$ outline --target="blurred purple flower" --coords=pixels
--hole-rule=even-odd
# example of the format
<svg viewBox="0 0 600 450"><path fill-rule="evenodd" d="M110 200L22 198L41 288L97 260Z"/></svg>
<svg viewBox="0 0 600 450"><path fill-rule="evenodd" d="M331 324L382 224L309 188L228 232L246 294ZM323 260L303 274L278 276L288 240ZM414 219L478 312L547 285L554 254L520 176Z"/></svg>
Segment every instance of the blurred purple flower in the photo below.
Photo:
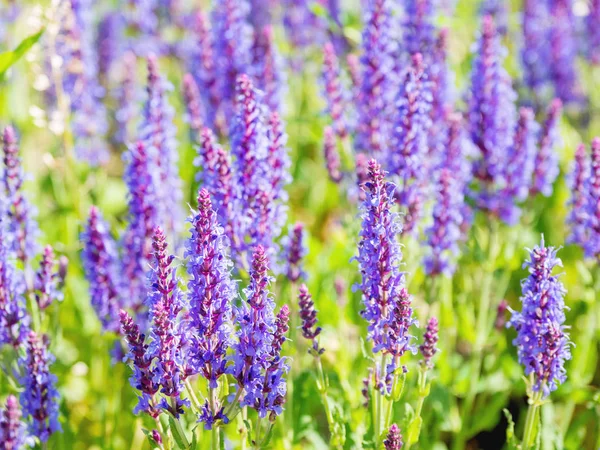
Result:
<svg viewBox="0 0 600 450"><path fill-rule="evenodd" d="M427 369L432 369L433 365L432 360L433 356L438 352L437 344L438 340L438 321L436 317L431 317L427 324L426 330L423 336L423 343L419 346L419 350L423 358L420 363Z"/></svg>
<svg viewBox="0 0 600 450"><path fill-rule="evenodd" d="M342 179L342 174L340 170L341 163L337 146L336 135L332 127L328 126L324 130L323 149L326 167L330 179L335 183L339 183Z"/></svg>
<svg viewBox="0 0 600 450"><path fill-rule="evenodd" d="M256 86L264 92L263 101L271 112L283 112L283 103L286 85L285 73L282 60L274 40L274 33L272 25L265 25L255 36L253 52L254 60L252 66L252 74L256 82Z"/></svg>
<svg viewBox="0 0 600 450"><path fill-rule="evenodd" d="M347 125L345 117L347 105L342 84L339 62L332 42L327 42L323 49L324 57L322 75L324 87L324 93L327 103L326 113L330 116L332 122L332 126L338 136L343 139L348 133Z"/></svg>
<svg viewBox="0 0 600 450"><path fill-rule="evenodd" d="M597 26L600 22L600 0L591 0L589 13L586 20L586 35L588 42L588 57L593 64L600 64L600 31Z"/></svg>
<svg viewBox="0 0 600 450"><path fill-rule="evenodd" d="M26 448L28 438L25 425L21 420L22 414L17 398L13 395L9 395L6 400L6 404L5 408L0 408L0 449L5 450L18 450Z"/></svg>
<svg viewBox="0 0 600 450"><path fill-rule="evenodd" d="M35 295L38 306L40 310L44 310L57 300L62 300L63 297L60 288L61 281L59 272L55 270L55 259L52 247L48 245L44 249L40 266L35 276L34 285Z"/></svg>
<svg viewBox="0 0 600 450"><path fill-rule="evenodd" d="M191 142L197 142L201 131L203 127L203 113L200 93L194 77L189 73L184 75L183 79L182 88L185 106L186 108L186 122L188 123L190 130Z"/></svg>
<svg viewBox="0 0 600 450"><path fill-rule="evenodd" d="M409 56L418 53L425 55L430 55L436 40L435 32L436 32L433 22L434 18L434 7L433 0L409 0L404 2L404 17L403 44Z"/></svg>
<svg viewBox="0 0 600 450"><path fill-rule="evenodd" d="M587 195L588 219L586 225L588 229L587 239L583 246L586 257L600 259L600 138L597 137L592 140L591 149L591 172L589 180L588 191Z"/></svg>
<svg viewBox="0 0 600 450"><path fill-rule="evenodd" d="M587 245L590 232L588 225L590 219L589 202L591 167L591 162L584 144L580 144L577 148L569 180L571 195L569 202L569 213L567 218L567 222L570 226L571 230L567 242L578 245L583 248Z"/></svg>
<svg viewBox="0 0 600 450"><path fill-rule="evenodd" d="M306 278L306 274L303 268L304 260L308 250L306 246L304 225L301 223L296 223L290 230L289 235L284 243L284 250L285 248L287 266L286 273L288 279L292 282L296 282L300 279Z"/></svg>
<svg viewBox="0 0 600 450"><path fill-rule="evenodd" d="M550 64L550 77L554 86L555 94L558 97L565 103L581 100L581 96L576 68L577 44L577 39L575 31L576 27L575 20L573 14L573 0L552 0L550 7L550 12L551 16L549 37L550 49L549 55L551 61L543 61Z"/></svg>
<svg viewBox="0 0 600 450"><path fill-rule="evenodd" d="M390 427L385 440L383 442L385 450L401 450L403 445L401 432L399 427L394 423Z"/></svg>
<svg viewBox="0 0 600 450"><path fill-rule="evenodd" d="M318 339L317 339L321 332L321 327L317 326L317 311L315 310L314 303L306 285L302 284L299 288L298 301L300 318L302 322L301 327L303 337L311 341L312 346L309 352L315 357L322 354L326 349L320 347Z"/></svg>
<svg viewBox="0 0 600 450"><path fill-rule="evenodd" d="M115 113L115 119L117 123L117 127L115 139L118 144L127 144L132 139L131 132L131 128L139 112L138 102L140 95L136 77L137 59L134 53L130 52L126 52L122 58L122 73L120 82L115 94L118 105L117 111Z"/></svg>
<svg viewBox="0 0 600 450"><path fill-rule="evenodd" d="M560 99L554 99L548 109L546 120L543 125L539 139L539 148L535 159L533 177L532 194L539 193L547 197L552 196L553 185L559 174L559 159L556 147L560 144L560 136L558 127L562 112L562 103Z"/></svg>
<svg viewBox="0 0 600 450"><path fill-rule="evenodd" d="M545 1L531 0L524 0L523 9L523 42L521 52L521 56L524 72L524 80L527 87L537 94L542 94L542 89L549 79L549 65L551 48L548 38L548 32L551 21L549 7L549 2Z"/></svg>

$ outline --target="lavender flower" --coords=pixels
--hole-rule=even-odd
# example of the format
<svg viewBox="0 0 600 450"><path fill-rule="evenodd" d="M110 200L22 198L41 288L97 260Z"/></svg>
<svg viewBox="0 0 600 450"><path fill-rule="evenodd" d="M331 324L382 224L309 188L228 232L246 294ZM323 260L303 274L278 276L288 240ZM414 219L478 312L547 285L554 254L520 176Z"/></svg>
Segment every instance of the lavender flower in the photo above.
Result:
<svg viewBox="0 0 600 450"><path fill-rule="evenodd" d="M283 103L284 89L286 85L285 75L282 61L274 41L274 33L271 25L266 25L256 37L254 44L254 48L253 74L256 81L256 85L264 92L264 102L271 112L283 112Z"/></svg>
<svg viewBox="0 0 600 450"><path fill-rule="evenodd" d="M283 12L283 22L288 39L293 47L299 49L303 49L311 45L321 43L325 37L326 22L320 17L317 17L311 9L309 0L280 0Z"/></svg>
<svg viewBox="0 0 600 450"><path fill-rule="evenodd" d="M533 177L532 194L539 192L543 195L548 197L552 194L553 184L559 174L559 162L556 148L560 140L558 125L562 111L562 102L558 99L554 99L549 108L546 120L543 126L539 140L539 148L535 159Z"/></svg>
<svg viewBox="0 0 600 450"><path fill-rule="evenodd" d="M281 410L281 405L285 397L285 381L282 377L287 367L279 355L280 344L282 337L284 316L276 320L274 312L275 306L267 288L272 278L268 276L268 258L264 248L259 245L254 252L252 266L250 273L250 285L244 291L247 301L236 309L235 316L238 325L237 342L233 345L232 366L231 371L238 384L238 389L244 390L240 405L256 408L260 417L265 417L269 411L278 414ZM265 386L271 386L269 398L265 399L263 395Z"/></svg>
<svg viewBox="0 0 600 450"><path fill-rule="evenodd" d="M108 331L119 332L119 321L118 312L121 304L118 259L116 244L110 234L108 226L104 221L100 213L96 207L92 207L90 211L87 226L82 236L83 247L82 258L85 274L90 286L91 303L104 329Z"/></svg>
<svg viewBox="0 0 600 450"><path fill-rule="evenodd" d="M302 333L303 337L311 341L312 345L311 349L309 352L315 356L321 355L326 349L320 347L317 337L320 335L321 327L316 326L317 322L317 312L314 307L314 303L306 285L302 284L299 289L298 301L299 305L300 313Z"/></svg>
<svg viewBox="0 0 600 450"><path fill-rule="evenodd" d="M358 247L359 253L357 259L362 277L362 283L356 286L363 292L364 309L361 314L368 322L368 339L373 342L373 351L376 353L380 351L393 355L395 361L388 368L388 374L394 371L397 361L407 349L412 349L411 343L412 337L408 334L409 328L414 322L410 305L410 297L406 291L404 274L400 270L402 255L397 238L401 230L397 214L392 212L391 207L395 186L389 182L385 182L381 166L374 160L370 160L368 169L369 178L364 187L366 198L363 202L361 239Z"/></svg>
<svg viewBox="0 0 600 450"><path fill-rule="evenodd" d="M550 47L548 37L549 25L551 21L548 2L540 2L536 0L525 0L523 7L523 46L521 52L521 58L523 63L524 75L524 80L527 87L539 94L549 79L549 74Z"/></svg>
<svg viewBox="0 0 600 450"><path fill-rule="evenodd" d="M20 397L20 401L24 415L28 423L29 433L38 438L42 442L46 442L52 433L62 430L58 420L60 398L56 388L56 377L50 373L49 367L55 359L47 350L48 344L46 336L42 337L30 330L25 345L25 351L19 361L19 366L24 370L19 381L24 389Z"/></svg>
<svg viewBox="0 0 600 450"><path fill-rule="evenodd" d="M324 54L323 69L322 74L324 85L324 94L327 101L327 114L331 117L333 129L338 136L343 139L348 134L347 125L345 118L346 106L346 100L343 93L343 87L341 83L339 62L332 43L328 41L323 48Z"/></svg>
<svg viewBox="0 0 600 450"><path fill-rule="evenodd" d="M510 77L501 65L506 52L502 46L493 19L489 16L484 16L483 21L482 31L477 48L471 74L471 93L469 101L469 114L468 119L471 138L482 158L474 167L476 176L486 183L498 181L502 184L502 178L513 141L513 135L516 121L515 117L516 113L514 105L516 95L512 88Z"/></svg>
<svg viewBox="0 0 600 450"><path fill-rule="evenodd" d="M59 289L59 285L61 282L59 273L54 270L55 262L53 248L49 245L45 247L39 269L36 274L34 283L35 295L38 306L41 310L45 309L52 304L53 301L62 299L62 294Z"/></svg>
<svg viewBox="0 0 600 450"><path fill-rule="evenodd" d="M435 41L435 27L433 24L433 19L434 9L432 0L409 0L404 3L405 20L404 45L409 55L420 53L426 55L430 54Z"/></svg>
<svg viewBox="0 0 600 450"><path fill-rule="evenodd" d="M337 147L336 136L333 128L328 126L324 130L324 136L323 149L326 166L330 179L335 183L339 183L342 179L342 174L340 170L340 160Z"/></svg>
<svg viewBox="0 0 600 450"><path fill-rule="evenodd" d="M418 348L423 358L421 362L420 362L422 366L428 369L432 369L433 365L432 360L433 356L438 352L437 346L438 338L438 321L436 317L431 317L427 324L426 331L423 336L423 344Z"/></svg>
<svg viewBox="0 0 600 450"><path fill-rule="evenodd" d="M497 307L496 314L496 318L494 324L495 330L501 331L505 328L507 320L506 317L506 313L509 305L506 299L500 301Z"/></svg>
<svg viewBox="0 0 600 450"><path fill-rule="evenodd" d="M533 390L547 396L566 380L565 360L571 359L569 338L565 324L564 301L565 289L557 276L551 275L555 266L562 267L562 261L556 256L557 250L553 247L546 247L542 236L541 244L530 251L530 260L525 262L524 267L527 267L530 274L528 278L522 281L522 312L514 311L508 326L514 327L518 335L513 342L518 350L519 361L525 368L525 376L533 375Z"/></svg>
<svg viewBox="0 0 600 450"><path fill-rule="evenodd" d="M5 408L0 408L0 450L19 450L26 447L27 441L27 437L26 428L21 419L22 414L16 397L12 395L8 395Z"/></svg>
<svg viewBox="0 0 600 450"><path fill-rule="evenodd" d="M213 33L215 49L215 54L220 56L215 60L217 77L220 95L227 106L226 115L232 107L226 104L234 101L236 94L235 88L237 79L240 74L247 73L251 60L252 30L247 20L250 6L246 0L224 0L216 4L212 17L214 28Z"/></svg>
<svg viewBox="0 0 600 450"><path fill-rule="evenodd" d="M134 53L128 52L123 55L122 62L122 76L120 84L115 94L118 104L118 108L115 114L115 119L117 123L116 141L121 144L127 143L132 138L130 128L138 114L138 87L136 81L136 73L137 59Z"/></svg>
<svg viewBox="0 0 600 450"><path fill-rule="evenodd" d="M162 387L160 392L170 399L170 403L164 400L159 405L176 417L183 413L183 408L184 403L181 398L185 376L183 372L185 337L179 321L179 317L183 306L182 294L179 289L176 268L170 267L175 257L167 255L167 246L165 234L158 226L155 230L152 244L153 252L153 260L148 278L149 289L147 303L150 311L151 323L151 343L147 350L156 360L155 371L153 380Z"/></svg>
<svg viewBox="0 0 600 450"><path fill-rule="evenodd" d="M138 403L134 409L134 413L145 412L155 419L159 416L161 411L157 406L154 396L159 390L160 386L156 381L156 370L153 364L153 357L148 350L148 346L145 342L145 335L141 333L139 327L127 312L120 310L120 320L122 333L129 347L129 351L126 358L132 361L134 371L130 380L132 386L142 393L138 398Z"/></svg>
<svg viewBox="0 0 600 450"><path fill-rule="evenodd" d="M580 95L576 70L575 60L577 55L577 49L576 36L574 32L575 28L575 22L572 10L572 0L554 0L550 7L551 18L550 27L549 40L551 48L550 55L550 75L554 88L556 96L560 98L563 102L571 102L580 100Z"/></svg>
<svg viewBox="0 0 600 450"><path fill-rule="evenodd" d="M306 274L303 269L303 264L307 251L305 240L305 234L304 225L301 223L296 223L291 229L285 245L286 250L287 272L287 278L292 282L296 282L301 278L305 278Z"/></svg>
<svg viewBox="0 0 600 450"><path fill-rule="evenodd" d="M588 242L590 230L587 225L590 219L589 204L589 198L591 167L591 162L584 144L580 144L575 153L575 158L572 170L570 176L570 185L571 197L569 201L569 213L567 221L571 229L567 242L576 244L583 248Z"/></svg>
<svg viewBox="0 0 600 450"><path fill-rule="evenodd" d="M387 436L383 443L385 450L399 450L403 447L402 436L399 428L396 424L392 424L389 429Z"/></svg>
<svg viewBox="0 0 600 450"><path fill-rule="evenodd" d="M425 258L425 270L428 275L444 274L450 276L454 273L456 266L456 258L459 253L458 244L462 234L461 227L465 220L463 216L464 204L464 194L460 188L460 181L450 169L444 168L440 173L436 196L436 202L433 208L433 224L426 230L427 243L431 253Z"/></svg>
<svg viewBox="0 0 600 450"><path fill-rule="evenodd" d="M9 241L3 228L4 225L0 223L0 346L7 344L17 347L25 340L29 329L29 317L26 310L25 289L24 281L17 271L14 265L14 261L9 250Z"/></svg>
<svg viewBox="0 0 600 450"><path fill-rule="evenodd" d="M368 2L362 39L363 52L361 58L362 71L361 76L362 81L358 107L358 124L356 140L356 147L357 151L378 156L386 151L391 132L392 125L389 119L392 115L394 100L393 78L396 48L392 35L392 0L371 0Z"/></svg>
<svg viewBox="0 0 600 450"><path fill-rule="evenodd" d="M399 202L407 211L404 223L404 232L409 232L415 229L421 215L421 205L423 201L425 178L427 174L426 158L427 150L427 133L431 124L429 116L429 111L431 99L427 77L424 70L422 55L418 53L412 56L412 65L406 72L404 82L400 90L397 101L398 111L394 133L394 150L390 152L388 164L391 173L398 175L400 179L399 190L396 194Z"/></svg>
<svg viewBox="0 0 600 450"><path fill-rule="evenodd" d="M188 300L190 308L190 342L192 365L195 372L200 373L208 380L210 388L218 388L218 378L226 372L226 353L232 342L232 305L236 295L236 287L231 278L232 263L228 256L228 241L218 221L207 190L201 189L198 195L198 210L190 220L192 225L190 238L186 246L187 270L190 277L188 283Z"/></svg>
<svg viewBox="0 0 600 450"><path fill-rule="evenodd" d="M13 128L9 126L5 128L3 135L3 162L2 181L7 211L6 212L8 220L8 230L12 237L12 250L20 261L26 264L37 254L38 248L37 239L39 235L39 229L34 217L35 210L23 194L23 186L24 177L18 152L17 140Z"/></svg>
<svg viewBox="0 0 600 450"><path fill-rule="evenodd" d="M196 142L203 127L203 117L200 93L197 85L192 75L188 73L183 77L183 93L186 109L186 113L187 115L186 120L190 128L191 140Z"/></svg>
<svg viewBox="0 0 600 450"><path fill-rule="evenodd" d="M589 258L600 258L600 138L597 137L593 139L591 146L591 175L589 181L589 190L587 195L588 201L587 205L589 217L587 224L588 230L588 239L584 245L585 256Z"/></svg>
<svg viewBox="0 0 600 450"><path fill-rule="evenodd" d="M153 182L155 190L158 212L161 217L167 217L167 232L172 233L180 230L183 214L181 203L183 196L181 189L181 180L178 173L178 155L176 147L176 130L173 124L174 111L167 101L167 92L172 89L171 85L159 74L156 57L152 54L148 59L148 74L147 97L143 113L143 119L139 131L140 139L144 144L152 163Z"/></svg>
<svg viewBox="0 0 600 450"><path fill-rule="evenodd" d="M440 145L435 139L433 135L442 134L446 115L453 102L453 75L449 67L447 59L448 49L448 29L442 29L439 33L432 52L431 62L427 70L431 94L431 102L430 115L433 128L431 132L432 138L430 139L432 148L437 154L439 151L435 144Z"/></svg>
<svg viewBox="0 0 600 450"><path fill-rule="evenodd" d="M483 16L488 16L492 17L497 25L498 30L501 35L506 35L508 31L508 12L505 0L483 0L480 9L480 14Z"/></svg>
<svg viewBox="0 0 600 450"><path fill-rule="evenodd" d="M114 11L104 15L98 25L95 51L97 56L98 79L105 85L115 63L122 55L124 47L122 40L125 30L125 23L123 15L119 12Z"/></svg>
<svg viewBox="0 0 600 450"><path fill-rule="evenodd" d="M591 62L596 65L600 63L600 33L596 24L600 23L600 0L592 0L590 6L590 11L587 17L586 24L586 34L588 41L588 56Z"/></svg>

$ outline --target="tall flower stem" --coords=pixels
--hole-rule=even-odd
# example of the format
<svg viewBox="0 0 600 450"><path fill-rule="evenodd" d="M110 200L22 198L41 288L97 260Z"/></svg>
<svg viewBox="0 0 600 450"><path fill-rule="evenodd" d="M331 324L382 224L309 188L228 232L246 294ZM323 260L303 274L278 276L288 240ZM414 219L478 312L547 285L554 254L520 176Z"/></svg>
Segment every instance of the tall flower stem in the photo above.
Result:
<svg viewBox="0 0 600 450"><path fill-rule="evenodd" d="M211 440L212 450L219 450L219 431L218 427L215 423L211 428ZM216 414L215 406L216 402L216 389L212 388L209 388L209 401L212 414Z"/></svg>
<svg viewBox="0 0 600 450"><path fill-rule="evenodd" d="M379 448L380 440L381 435L383 430L382 425L383 425L382 421L384 420L383 413L384 403L385 397L381 390L376 386L377 391L376 396L376 407L374 428L375 438L375 448ZM380 368L379 377L385 377L386 369L386 356L384 352L381 356Z"/></svg>
<svg viewBox="0 0 600 450"><path fill-rule="evenodd" d="M527 450L533 447L536 437L537 425L539 418L539 408L542 403L542 390L534 392L529 401L529 405L525 424L523 442L523 450Z"/></svg>
<svg viewBox="0 0 600 450"><path fill-rule="evenodd" d="M324 372L320 355L315 355L315 362L317 369L317 386L325 412L330 433L330 445L335 448L340 450L343 448L338 439L335 425L335 420L331 410L327 393L328 385Z"/></svg>
<svg viewBox="0 0 600 450"><path fill-rule="evenodd" d="M201 411L202 407L202 406L195 393L193 387L190 382L187 378L184 383L186 390L191 401L192 407L194 408L195 412L199 413Z"/></svg>
<svg viewBox="0 0 600 450"><path fill-rule="evenodd" d="M422 367L419 371L418 380L418 394L417 407L415 412L415 416L409 428L407 438L404 449L407 450L414 444L418 442L421 428L422 420L421 416L423 407L425 400L429 394L430 388L427 379L427 369Z"/></svg>
<svg viewBox="0 0 600 450"><path fill-rule="evenodd" d="M494 279L494 264L498 255L500 248L497 237L497 233L498 223L492 218L488 217L488 227L489 231L485 261L481 289L480 301L477 315L476 326L477 332L473 350L473 364L471 370L471 376L468 391L462 406L461 417L461 427L454 441L453 446L453 450L462 450L468 437L469 428L468 420L472 412L472 408L477 394L477 388L482 369L483 359L483 351L490 329L491 290Z"/></svg>

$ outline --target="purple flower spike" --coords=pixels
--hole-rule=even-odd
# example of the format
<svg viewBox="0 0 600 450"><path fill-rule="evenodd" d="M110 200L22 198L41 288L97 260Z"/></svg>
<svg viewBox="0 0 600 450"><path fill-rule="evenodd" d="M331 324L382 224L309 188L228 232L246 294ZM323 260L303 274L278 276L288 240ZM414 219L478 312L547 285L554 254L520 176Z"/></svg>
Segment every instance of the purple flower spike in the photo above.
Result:
<svg viewBox="0 0 600 450"><path fill-rule="evenodd" d="M576 27L575 20L572 9L572 0L556 0L551 3L550 10L551 15L549 39L551 48L550 55L551 79L553 83L556 95L564 102L578 101L581 97L578 84L578 79L576 71L577 39L575 31Z"/></svg>
<svg viewBox="0 0 600 450"><path fill-rule="evenodd" d="M119 332L119 321L118 312L121 304L119 271L118 264L118 256L115 242L110 234L108 226L104 221L96 207L92 207L90 211L87 226L82 236L83 247L82 258L86 278L90 285L91 304L106 331Z"/></svg>
<svg viewBox="0 0 600 450"><path fill-rule="evenodd" d="M24 196L22 187L24 176L15 133L11 126L5 128L3 135L3 161L4 169L2 173L2 179L3 189L6 201L8 228L13 240L12 245L18 259L27 264L37 253L39 247L37 241L39 233L38 225L34 218L35 210Z"/></svg>
<svg viewBox="0 0 600 450"><path fill-rule="evenodd" d="M225 373L226 353L232 342L231 336L232 324L232 305L236 296L237 289L231 278L232 263L228 255L228 241L218 221L207 190L201 189L198 195L198 210L191 219L191 236L186 246L187 270L190 277L188 283L188 300L190 308L190 344L193 370L208 379L210 388L218 388L218 378Z"/></svg>
<svg viewBox="0 0 600 450"><path fill-rule="evenodd" d="M174 113L172 106L168 103L167 94L173 87L158 73L158 64L156 56L152 55L148 57L148 72L147 95L141 126L139 130L140 139L144 144L150 160L157 205L160 216L166 218L166 231L171 234L180 230L184 215L181 203L183 197L178 169L178 160L177 143L175 139L176 129L173 123Z"/></svg>
<svg viewBox="0 0 600 450"><path fill-rule="evenodd" d="M5 408L0 408L0 449L5 450L18 450L26 448L27 438L25 423L21 422L22 415L17 398L13 395L8 395Z"/></svg>
<svg viewBox="0 0 600 450"><path fill-rule="evenodd" d="M220 95L225 103L233 102L236 95L236 80L240 74L247 73L251 62L252 29L247 20L250 7L246 0L224 0L217 3L213 12L212 18L214 26L213 35L215 46L215 54L219 56L215 60Z"/></svg>
<svg viewBox="0 0 600 450"><path fill-rule="evenodd" d="M435 28L433 24L433 18L434 10L432 0L410 0L405 2L404 1L405 19L404 45L409 54L412 55L416 53L429 54L435 42Z"/></svg>
<svg viewBox="0 0 600 450"><path fill-rule="evenodd" d="M324 130L324 136L323 149L326 166L330 180L337 184L342 180L342 174L340 170L341 163L337 146L336 136L333 128L328 126Z"/></svg>
<svg viewBox="0 0 600 450"><path fill-rule="evenodd" d="M464 212L464 194L460 188L460 180L456 178L456 174L447 168L443 168L440 173L436 196L436 202L433 208L433 223L426 233L427 237L427 242L431 252L425 259L425 270L428 275L444 274L450 276L454 273L456 266L456 258L459 252L458 243L462 236L461 227L465 221Z"/></svg>
<svg viewBox="0 0 600 450"><path fill-rule="evenodd" d="M23 370L23 374L19 380L24 389L20 397L23 413L28 423L30 434L39 438L41 442L46 442L53 433L62 430L58 420L60 398L55 386L57 381L55 376L50 373L49 366L54 362L54 358L47 350L48 344L46 336L41 337L32 331L30 331L25 344L25 351L19 361L19 365Z"/></svg>
<svg viewBox="0 0 600 450"><path fill-rule="evenodd" d="M34 285L36 299L38 306L41 310L45 309L52 304L53 301L62 299L62 294L59 290L59 284L61 284L59 273L54 270L55 262L53 248L49 245L45 247L39 269L36 274Z"/></svg>
<svg viewBox="0 0 600 450"><path fill-rule="evenodd" d="M438 352L437 344L438 340L438 319L432 316L428 322L425 334L423 336L423 344L418 348L423 358L421 364L428 369L433 369L432 357Z"/></svg>
<svg viewBox="0 0 600 450"><path fill-rule="evenodd" d="M137 58L135 54L131 52L127 52L122 57L123 72L120 84L116 91L115 96L117 98L118 108L115 114L115 118L117 125L116 141L121 144L127 144L132 138L131 127L139 113L138 100L140 96L136 78Z"/></svg>
<svg viewBox="0 0 600 450"><path fill-rule="evenodd" d="M424 68L422 55L418 53L412 56L412 65L407 71L397 100L398 112L394 134L394 149L390 152L388 164L391 173L398 175L400 179L399 190L396 194L399 202L407 211L404 223L404 232L410 232L415 229L419 221L421 213L421 205L423 200L425 179L428 169L426 163L428 132L431 122L429 116L431 97L430 88Z"/></svg>
<svg viewBox="0 0 600 450"><path fill-rule="evenodd" d="M333 43L329 42L324 45L324 56L322 77L324 82L324 92L327 103L327 114L331 117L333 128L338 136L343 139L348 133L346 121L344 116L346 111L346 103L343 92L340 76L340 67Z"/></svg>
<svg viewBox="0 0 600 450"><path fill-rule="evenodd" d="M307 253L307 250L305 240L305 231L303 223L297 223L291 228L290 233L287 239L286 246L287 274L287 278L292 282L296 282L301 278L305 278L306 274L303 269L303 263Z"/></svg>
<svg viewBox="0 0 600 450"><path fill-rule="evenodd" d="M183 93L186 109L187 118L186 119L191 131L192 141L197 141L199 135L203 126L203 117L200 93L197 85L192 75L188 73L183 77Z"/></svg>
<svg viewBox="0 0 600 450"><path fill-rule="evenodd" d="M506 51L502 46L498 32L491 16L484 16L482 30L474 60L471 75L471 91L469 103L469 129L472 141L476 146L481 156L475 167L475 175L486 183L501 180L506 166L507 156L513 143L513 136L516 120L516 110L514 104L516 97L509 75L502 66Z"/></svg>
<svg viewBox="0 0 600 450"><path fill-rule="evenodd" d="M588 203L589 222L586 224L589 228L588 240L585 242L584 249L586 257L591 258L600 258L600 138L597 137L593 139L591 146L591 174L589 182Z"/></svg>
<svg viewBox="0 0 600 450"><path fill-rule="evenodd" d="M523 7L523 46L521 52L521 58L523 63L525 84L535 93L541 93L542 89L548 80L549 76L550 47L548 39L548 24L550 20L548 2L540 2L536 0L525 0Z"/></svg>
<svg viewBox="0 0 600 450"><path fill-rule="evenodd" d="M149 291L147 301L151 317L151 343L148 349L151 355L155 356L156 360L154 381L162 386L160 392L172 400L170 402L162 401L160 406L177 417L183 413L181 396L184 378L183 370L184 360L183 347L185 343L185 337L181 328L180 315L183 305L182 295L178 285L179 281L176 274L176 268L171 266L175 256L167 256L167 247L166 236L158 226L155 230L152 244L153 250L153 260L148 278Z"/></svg>
<svg viewBox="0 0 600 450"><path fill-rule="evenodd" d="M547 396L567 379L564 362L571 358L569 336L566 330L564 296L566 292L564 286L552 272L555 267L562 267L562 261L556 256L557 250L553 247L546 247L542 236L541 244L530 251L530 258L523 266L527 267L530 275L522 281L522 312L514 311L508 326L514 327L518 333L513 343L518 349L519 362L524 366L526 376L533 374L533 390Z"/></svg>
<svg viewBox="0 0 600 450"><path fill-rule="evenodd" d="M264 93L264 102L271 112L282 112L283 108L283 103L284 89L286 85L285 75L282 61L274 41L274 33L272 25L267 25L261 31L259 35L255 38L253 72L257 85Z"/></svg>
<svg viewBox="0 0 600 450"><path fill-rule="evenodd" d="M362 72L361 77L362 81L358 107L358 126L356 140L356 147L357 151L380 157L382 152L386 152L392 128L392 124L388 118L393 116L394 97L393 76L395 64L396 50L392 33L392 0L371 0L368 2L362 39L363 53L361 59Z"/></svg>
<svg viewBox="0 0 600 450"><path fill-rule="evenodd" d="M399 450L403 447L402 437L400 429L396 424L392 424L389 429L387 436L383 443L385 450Z"/></svg>
<svg viewBox="0 0 600 450"><path fill-rule="evenodd" d="M586 35L589 43L588 56L590 60L593 64L600 64L600 31L597 26L600 22L600 0L592 0L590 6L590 11L586 21Z"/></svg>
<svg viewBox="0 0 600 450"><path fill-rule="evenodd" d="M311 341L312 346L309 352L315 356L321 355L326 350L320 347L317 339L321 332L321 327L316 326L317 322L317 311L315 310L314 303L306 285L302 284L299 289L298 302L299 302L300 316L302 323L302 333L303 337Z"/></svg>
<svg viewBox="0 0 600 450"><path fill-rule="evenodd" d="M409 327L414 323L410 306L410 297L406 290L404 274L400 270L402 255L400 245L397 239L401 231L397 213L392 212L394 185L384 180L384 174L379 164L373 158L368 165L368 180L364 185L365 198L362 208L362 222L361 239L358 246L359 253L356 258L359 263L362 281L357 287L363 294L364 310L360 313L368 322L368 339L373 342L373 353L381 351L393 355L393 362L388 367L388 374L395 370L397 362L406 350L413 349L410 343ZM378 389L384 389L381 384ZM381 378L385 374L379 374Z"/></svg>
<svg viewBox="0 0 600 450"><path fill-rule="evenodd" d="M24 281L14 266L14 260L9 249L9 242L6 237L6 232L2 228L4 225L0 223L0 346L7 344L17 347L26 339L29 328L29 317L26 310L25 287Z"/></svg>
<svg viewBox="0 0 600 450"><path fill-rule="evenodd" d="M560 138L558 127L562 111L562 103L560 99L554 99L549 108L546 120L543 126L539 140L539 148L535 159L532 192L534 194L538 192L547 197L552 195L553 185L559 174L559 160L556 148L559 144Z"/></svg>
<svg viewBox="0 0 600 450"><path fill-rule="evenodd" d="M126 358L132 361L134 371L130 380L132 386L142 393L138 398L138 403L134 409L134 413L144 412L155 418L159 416L161 411L156 405L154 396L159 391L160 385L155 381L156 375L156 370L153 365L153 356L149 353L148 346L145 342L145 335L141 333L139 327L127 312L120 310L120 320L122 333L128 345L129 351Z"/></svg>
<svg viewBox="0 0 600 450"><path fill-rule="evenodd" d="M583 248L587 245L590 231L588 227L588 223L590 219L589 204L589 195L591 168L591 162L584 144L580 144L575 153L575 158L572 170L570 176L570 185L571 197L569 201L569 213L567 221L571 229L567 242L578 245Z"/></svg>

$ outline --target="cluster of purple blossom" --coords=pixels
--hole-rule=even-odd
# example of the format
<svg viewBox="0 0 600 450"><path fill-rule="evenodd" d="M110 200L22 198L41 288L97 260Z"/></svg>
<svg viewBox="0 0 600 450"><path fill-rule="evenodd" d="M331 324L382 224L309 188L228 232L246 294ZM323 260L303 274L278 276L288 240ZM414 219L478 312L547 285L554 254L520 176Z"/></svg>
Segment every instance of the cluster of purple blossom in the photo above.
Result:
<svg viewBox="0 0 600 450"><path fill-rule="evenodd" d="M34 445L36 439L44 444L51 434L61 429L58 419L59 395L56 389L56 377L48 370L55 358L49 351L49 338L38 330L44 313L55 301L63 299L61 290L66 272L66 263L62 259L59 265L50 246L45 248L37 270L32 265L38 254L39 249L38 238L39 232L34 210L23 193L22 185L24 177L20 159L16 134L12 127L6 127L3 134L3 167L1 179L0 226L0 347L9 347L15 354L15 367L5 367L9 375L13 375L20 390L19 400L14 396L9 396L5 408L0 409L0 441L3 447L16 449ZM33 307L27 309L28 300Z"/></svg>
<svg viewBox="0 0 600 450"><path fill-rule="evenodd" d="M556 148L559 143L558 128L562 107L561 100L551 102L542 127L537 124L533 109L516 107L517 96L503 62L506 52L501 42L501 36L491 15L483 16L481 33L475 48L465 121L455 110L453 78L447 62L447 30L438 30L434 24L435 13L432 2L421 0L406 2L403 13L404 33L401 39L394 35L395 6L390 0L374 0L366 3L361 59L357 67L348 63L351 80L356 80L351 97L346 99L342 69L331 44L325 44L323 74L327 111L333 125L325 130L324 148L326 164L331 180L337 183L346 180L360 185L364 181L366 154L377 158L395 183L394 201L401 206L403 233L419 236L425 230L423 241L427 247L425 265L427 274L453 274L459 246L470 227L474 208L483 210L514 226L521 214L520 204L538 193L549 197L559 172ZM354 137L356 175L344 172L337 146L346 150L350 135ZM357 124L348 118L352 105L356 110ZM351 187L349 191L355 197L356 187ZM403 61L404 70L400 70L398 61Z"/></svg>

